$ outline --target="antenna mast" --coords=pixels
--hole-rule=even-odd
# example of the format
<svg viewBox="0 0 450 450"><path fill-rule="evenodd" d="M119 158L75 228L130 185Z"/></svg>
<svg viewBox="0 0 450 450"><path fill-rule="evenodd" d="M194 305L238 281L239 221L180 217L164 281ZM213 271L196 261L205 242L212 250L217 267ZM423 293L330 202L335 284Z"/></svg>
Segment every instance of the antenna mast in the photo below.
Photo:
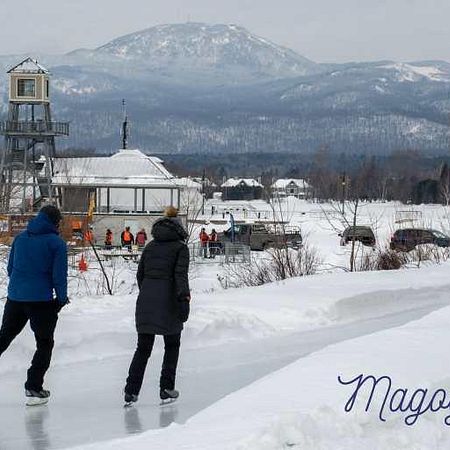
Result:
<svg viewBox="0 0 450 450"><path fill-rule="evenodd" d="M124 117L122 128L122 149L126 151L128 144L128 118L126 108L126 103L124 98L122 101L123 119Z"/></svg>

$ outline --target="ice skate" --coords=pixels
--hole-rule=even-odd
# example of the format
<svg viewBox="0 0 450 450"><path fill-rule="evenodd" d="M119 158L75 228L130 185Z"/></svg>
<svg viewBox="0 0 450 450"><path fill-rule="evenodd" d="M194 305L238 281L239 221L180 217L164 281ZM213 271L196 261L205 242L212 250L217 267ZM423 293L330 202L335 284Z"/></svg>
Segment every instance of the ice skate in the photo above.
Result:
<svg viewBox="0 0 450 450"><path fill-rule="evenodd" d="M179 397L179 393L177 390L173 389L161 389L160 392L160 397L161 401L160 405L162 406L174 403L178 398Z"/></svg>
<svg viewBox="0 0 450 450"><path fill-rule="evenodd" d="M126 393L124 395L124 407L127 408L133 406L138 400L138 396L134 394L130 394Z"/></svg>
<svg viewBox="0 0 450 450"><path fill-rule="evenodd" d="M49 400L50 395L50 391L41 389L43 390L39 391L29 390L25 390L26 400L26 406L37 406L47 404Z"/></svg>

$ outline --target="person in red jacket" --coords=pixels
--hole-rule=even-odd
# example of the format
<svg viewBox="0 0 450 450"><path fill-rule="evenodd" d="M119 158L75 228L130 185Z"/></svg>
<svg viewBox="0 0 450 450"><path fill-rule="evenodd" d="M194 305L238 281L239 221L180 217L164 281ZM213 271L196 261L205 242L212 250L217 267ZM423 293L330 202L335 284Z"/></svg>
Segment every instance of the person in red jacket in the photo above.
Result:
<svg viewBox="0 0 450 450"><path fill-rule="evenodd" d="M131 252L131 248L134 243L134 237L130 230L130 227L126 227L124 231L121 234L121 241L122 247L127 247Z"/></svg>
<svg viewBox="0 0 450 450"><path fill-rule="evenodd" d="M218 252L219 245L218 241L218 237L217 233L215 229L212 229L212 231L209 237L209 248L210 258L215 258Z"/></svg>
<svg viewBox="0 0 450 450"><path fill-rule="evenodd" d="M135 241L136 243L139 247L141 249L145 247L147 239L147 235L145 230L143 227L136 235L136 239Z"/></svg>
<svg viewBox="0 0 450 450"><path fill-rule="evenodd" d="M84 239L85 243L93 243L95 242L92 227L90 227L85 231L84 235Z"/></svg>
<svg viewBox="0 0 450 450"><path fill-rule="evenodd" d="M206 231L205 228L202 228L199 237L201 245L202 253L202 254L204 258L207 258L208 244L209 240L209 236Z"/></svg>

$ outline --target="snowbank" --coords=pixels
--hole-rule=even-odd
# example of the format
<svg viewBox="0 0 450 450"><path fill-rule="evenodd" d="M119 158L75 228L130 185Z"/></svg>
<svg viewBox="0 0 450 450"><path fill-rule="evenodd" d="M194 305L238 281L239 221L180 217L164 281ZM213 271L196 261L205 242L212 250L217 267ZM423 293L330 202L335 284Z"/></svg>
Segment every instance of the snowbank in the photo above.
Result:
<svg viewBox="0 0 450 450"><path fill-rule="evenodd" d="M304 450L350 450L354 449L389 450L411 449L436 450L450 448L450 434L444 419L450 411L429 412L420 417L414 426L409 427L403 423L406 413L387 413L385 422L378 420L378 409L384 394L383 390L376 391L373 406L366 414L367 392L358 399L352 412L344 413L344 406L353 392L352 388L338 384L338 375L348 380L360 374L379 376L387 375L392 378L393 389L402 388L408 389L410 393L419 388L429 389L431 393L440 387L450 393L450 377L445 362L450 332L450 307L404 326L334 345L298 361L230 395L203 411L183 425L172 425L166 429L148 432L136 437L80 447L87 450L106 449L134 450L151 448L166 449L201 449L272 450L286 448L296 448ZM412 291L411 302L415 298Z"/></svg>

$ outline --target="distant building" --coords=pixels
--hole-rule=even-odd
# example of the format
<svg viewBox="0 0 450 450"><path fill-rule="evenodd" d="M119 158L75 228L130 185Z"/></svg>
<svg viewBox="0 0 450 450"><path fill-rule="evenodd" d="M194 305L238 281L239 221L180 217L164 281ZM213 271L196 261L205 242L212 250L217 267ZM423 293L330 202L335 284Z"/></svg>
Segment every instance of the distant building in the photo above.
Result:
<svg viewBox="0 0 450 450"><path fill-rule="evenodd" d="M213 194L217 189L217 185L211 180L205 176L206 177L192 177L192 180L200 185L200 192L204 195L205 199L210 198L211 198Z"/></svg>
<svg viewBox="0 0 450 450"><path fill-rule="evenodd" d="M100 213L143 213L160 212L167 204L179 205L180 187L177 183L177 179L165 168L159 158L148 156L137 150L121 150L109 157L55 158L53 172L52 183L60 193L62 211L83 213L88 211L91 198L95 199L95 212Z"/></svg>
<svg viewBox="0 0 450 450"><path fill-rule="evenodd" d="M303 179L278 179L271 185L272 193L273 197L277 197L282 198L286 197L291 196L301 199L309 198L311 194L312 189L310 185Z"/></svg>
<svg viewBox="0 0 450 450"><path fill-rule="evenodd" d="M222 193L222 198L224 201L229 200L250 200L261 199L263 196L263 185L254 179L250 179L242 178L238 179L234 178L230 178L221 185Z"/></svg>
<svg viewBox="0 0 450 450"><path fill-rule="evenodd" d="M206 177L192 177L192 180L199 184L203 186L204 184L205 188L216 188L217 186L213 181Z"/></svg>
<svg viewBox="0 0 450 450"><path fill-rule="evenodd" d="M182 217L186 214L184 206L187 197L193 192L197 195L201 186L189 179L176 178L163 166L163 161L156 157L146 155L138 150L122 149L108 157L57 158L53 160L53 170L52 185L58 194L62 211L67 214L84 217L91 215L95 233L101 237L107 228L111 229L116 240L125 226L129 226L134 234L143 227L149 230L153 222L159 217L166 206L173 205L179 209Z"/></svg>

